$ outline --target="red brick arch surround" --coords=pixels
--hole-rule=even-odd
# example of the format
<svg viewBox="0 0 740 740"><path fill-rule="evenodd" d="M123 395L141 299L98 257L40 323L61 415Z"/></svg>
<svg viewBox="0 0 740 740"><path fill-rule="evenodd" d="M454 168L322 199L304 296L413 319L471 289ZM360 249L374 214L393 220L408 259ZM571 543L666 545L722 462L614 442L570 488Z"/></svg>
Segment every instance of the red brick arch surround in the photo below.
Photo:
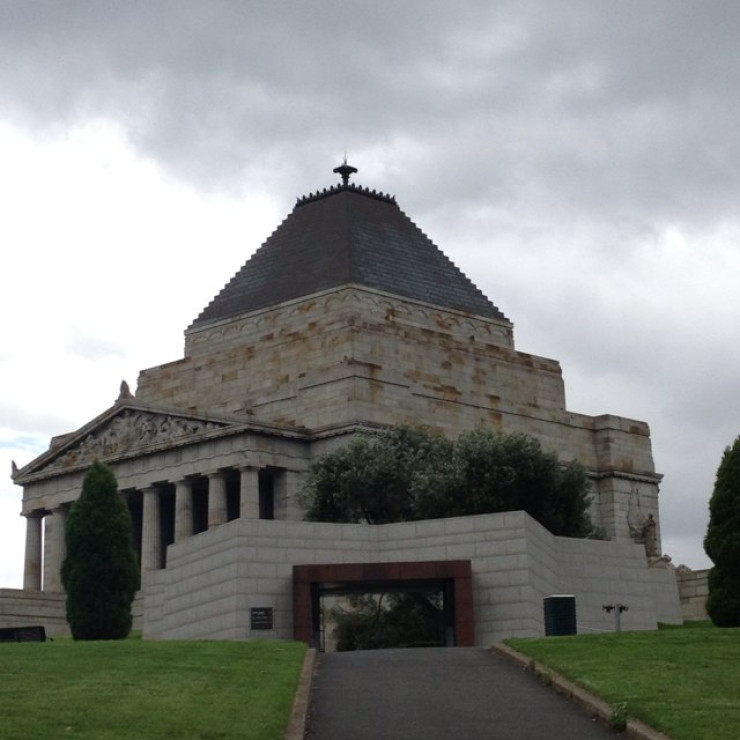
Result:
<svg viewBox="0 0 740 740"><path fill-rule="evenodd" d="M314 625L312 613L313 590L323 584L334 584L357 585L364 582L373 584L447 580L453 582L455 616L454 621L455 646L474 646L474 630L471 564L469 560L444 561L298 565L293 566L293 592L294 639L311 644Z"/></svg>

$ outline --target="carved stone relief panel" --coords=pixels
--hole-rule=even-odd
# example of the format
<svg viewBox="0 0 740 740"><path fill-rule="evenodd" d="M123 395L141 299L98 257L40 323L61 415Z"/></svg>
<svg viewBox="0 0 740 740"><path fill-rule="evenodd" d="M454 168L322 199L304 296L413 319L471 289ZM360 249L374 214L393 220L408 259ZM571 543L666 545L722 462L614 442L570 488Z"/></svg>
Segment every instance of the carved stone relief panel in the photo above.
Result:
<svg viewBox="0 0 740 740"><path fill-rule="evenodd" d="M67 468L78 464L120 455L127 452L179 441L227 425L221 423L191 419L177 416L126 410L112 420L106 427L96 430L88 435L76 446L61 455L49 465L47 469Z"/></svg>

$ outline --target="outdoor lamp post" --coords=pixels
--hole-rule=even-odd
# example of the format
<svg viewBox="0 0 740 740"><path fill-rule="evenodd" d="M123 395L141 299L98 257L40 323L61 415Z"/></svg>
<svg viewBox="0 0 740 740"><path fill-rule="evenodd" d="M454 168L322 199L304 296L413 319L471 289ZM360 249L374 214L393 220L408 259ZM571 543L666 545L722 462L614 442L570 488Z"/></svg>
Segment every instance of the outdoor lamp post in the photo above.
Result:
<svg viewBox="0 0 740 740"><path fill-rule="evenodd" d="M608 604L601 607L605 612L610 613L614 612L615 620L615 626L616 632L621 632L621 613L628 611L628 606L621 604Z"/></svg>

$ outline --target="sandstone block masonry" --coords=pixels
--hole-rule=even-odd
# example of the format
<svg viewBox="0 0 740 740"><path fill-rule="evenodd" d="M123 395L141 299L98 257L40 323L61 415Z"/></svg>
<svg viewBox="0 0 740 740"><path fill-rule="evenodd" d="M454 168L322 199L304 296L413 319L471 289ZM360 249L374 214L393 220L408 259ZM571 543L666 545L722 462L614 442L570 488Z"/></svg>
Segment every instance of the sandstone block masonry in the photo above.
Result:
<svg viewBox="0 0 740 740"><path fill-rule="evenodd" d="M512 323L440 251L397 206L394 198L347 183L352 168L344 168L342 184L305 198L189 326L182 359L142 371L134 394L125 383L115 404L75 432L54 438L48 450L13 475L23 490L22 514L27 518L24 592L60 595L65 516L78 495L85 470L96 458L111 466L131 512L145 590L143 618L148 636L244 638L244 618L250 609L273 605L276 635L290 636L290 570L293 565L391 561L472 562L476 632L482 642L510 634L541 634L543 596L564 590L578 592L583 630L600 628L602 600L628 599L635 629L653 627L657 618L672 619L678 603L675 580L661 558L658 485L646 423L606 414L591 417L567 409L560 363L515 349ZM400 423L428 425L452 437L478 427L533 435L564 463L578 458L588 469L593 488L592 517L610 542L557 540L520 514L375 527L303 523L298 494L313 459L360 432Z"/></svg>
<svg viewBox="0 0 740 740"><path fill-rule="evenodd" d="M629 507L640 521L652 514L659 527L658 492L660 477L654 470L648 424L607 414L594 417L567 411L561 367L556 361L515 351L511 325L505 320L488 319L398 298L365 288L347 287L284 303L269 310L187 331L184 359L140 372L137 401L177 406L193 413L218 413L263 423L310 429L319 436L356 426L410 423L429 425L452 435L481 426L508 432L523 432L536 436L547 450L555 451L563 461L578 459L591 471L595 495L592 516L609 537L630 538ZM313 447L318 454L323 448L320 442Z"/></svg>

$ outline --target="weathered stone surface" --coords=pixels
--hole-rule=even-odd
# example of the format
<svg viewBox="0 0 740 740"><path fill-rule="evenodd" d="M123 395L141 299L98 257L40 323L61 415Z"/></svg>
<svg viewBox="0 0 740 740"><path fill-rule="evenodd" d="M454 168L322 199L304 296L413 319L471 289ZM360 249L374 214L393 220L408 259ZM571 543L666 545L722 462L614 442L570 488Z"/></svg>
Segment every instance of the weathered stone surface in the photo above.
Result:
<svg viewBox="0 0 740 740"><path fill-rule="evenodd" d="M85 469L94 458L110 464L133 516L135 541L144 565L146 630L151 636L245 638L243 619L251 607L275 605L275 635L289 634L291 588L285 574L293 563L409 560L472 559L476 564L476 616L482 641L508 634L541 634L543 594L578 590L587 629L599 629L601 602L624 592L636 629L654 626L656 614L669 621L679 600L669 571L646 567L646 544L653 559L661 554L658 486L647 423L605 414L591 417L568 410L559 362L515 350L512 323L388 200L364 202L371 194L340 189L304 202L290 232L271 236L253 266L246 265L186 332L184 358L141 371L135 395L123 385L116 404L76 432L55 437L48 451L13 475L24 488L22 511L29 519L26 570L28 588L58 591L64 513L79 495ZM531 434L565 463L577 458L588 468L593 486L592 519L613 542L564 541L551 536L520 513L370 528L302 523L298 495L310 462L360 431L398 423L426 424L452 436L479 427ZM303 234L293 228L325 213L344 223L358 213L371 220L346 230L320 222ZM299 250L313 232L327 235L311 248L333 250L312 262L311 251ZM431 255L434 271L420 259L408 265L408 249ZM394 275L388 254L419 274ZM273 244L296 259L289 264L268 253ZM454 275L454 287L434 285L434 275ZM334 264L345 248L355 250L341 269ZM347 199L352 208L338 211L334 196ZM309 279L283 272L314 269ZM387 230L382 221L389 213L393 223ZM459 308L477 306L480 316Z"/></svg>
<svg viewBox="0 0 740 740"><path fill-rule="evenodd" d="M144 637L168 639L242 639L250 636L249 608L273 607L275 636L289 640L293 637L292 564L310 564L470 560L472 565L476 644L486 646L508 636L534 636L544 634L544 597L559 593L575 595L579 632L614 630L613 618L604 612L602 606L615 600L630 606L622 620L622 629L655 629L658 621L678 623L683 619L672 582L664 569L657 576L646 565L643 547L632 542L608 542L554 537L522 511L460 518L375 526L239 519L172 546L167 569L144 576Z"/></svg>

